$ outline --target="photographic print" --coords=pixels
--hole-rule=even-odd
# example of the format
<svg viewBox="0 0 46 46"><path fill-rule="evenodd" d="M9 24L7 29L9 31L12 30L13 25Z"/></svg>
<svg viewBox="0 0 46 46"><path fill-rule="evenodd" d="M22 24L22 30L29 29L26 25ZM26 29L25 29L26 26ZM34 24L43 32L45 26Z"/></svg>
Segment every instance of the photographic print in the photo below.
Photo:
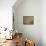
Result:
<svg viewBox="0 0 46 46"><path fill-rule="evenodd" d="M23 16L23 24L29 25L34 24L34 16Z"/></svg>

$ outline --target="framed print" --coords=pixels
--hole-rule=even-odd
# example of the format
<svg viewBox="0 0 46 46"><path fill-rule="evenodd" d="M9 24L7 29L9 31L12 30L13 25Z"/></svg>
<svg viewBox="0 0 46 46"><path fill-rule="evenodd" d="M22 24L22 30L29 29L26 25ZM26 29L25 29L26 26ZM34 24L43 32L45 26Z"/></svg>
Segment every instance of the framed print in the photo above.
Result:
<svg viewBox="0 0 46 46"><path fill-rule="evenodd" d="M23 16L23 24L28 25L34 24L34 16Z"/></svg>

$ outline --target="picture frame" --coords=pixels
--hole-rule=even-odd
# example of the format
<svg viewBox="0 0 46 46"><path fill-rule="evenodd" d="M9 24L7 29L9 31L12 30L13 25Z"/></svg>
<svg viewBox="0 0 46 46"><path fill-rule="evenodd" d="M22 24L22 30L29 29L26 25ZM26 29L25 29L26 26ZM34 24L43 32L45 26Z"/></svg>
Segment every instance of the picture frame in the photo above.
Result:
<svg viewBox="0 0 46 46"><path fill-rule="evenodd" d="M23 24L26 25L30 25L34 24L34 16L23 16Z"/></svg>

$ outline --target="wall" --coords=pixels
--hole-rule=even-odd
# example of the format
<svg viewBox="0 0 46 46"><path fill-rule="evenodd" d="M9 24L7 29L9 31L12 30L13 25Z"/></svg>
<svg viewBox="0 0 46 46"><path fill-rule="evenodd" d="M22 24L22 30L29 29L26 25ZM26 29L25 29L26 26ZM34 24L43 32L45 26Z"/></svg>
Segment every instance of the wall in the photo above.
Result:
<svg viewBox="0 0 46 46"><path fill-rule="evenodd" d="M36 46L41 46L41 27L40 23L41 15L41 0L23 0L22 3L20 3L17 7L16 9L16 7L14 8L15 12L14 10L15 23L15 29L19 31L17 32L22 32L23 33L23 37L26 38L34 40L36 44ZM32 25L24 25L23 22L23 16L34 16L34 24ZM16 6L15 4L14 6Z"/></svg>
<svg viewBox="0 0 46 46"><path fill-rule="evenodd" d="M41 36L42 46L46 46L46 0L42 0L41 3Z"/></svg>
<svg viewBox="0 0 46 46"><path fill-rule="evenodd" d="M15 0L0 0L0 27L6 27L10 29L12 28L12 8L13 4L17 1Z"/></svg>

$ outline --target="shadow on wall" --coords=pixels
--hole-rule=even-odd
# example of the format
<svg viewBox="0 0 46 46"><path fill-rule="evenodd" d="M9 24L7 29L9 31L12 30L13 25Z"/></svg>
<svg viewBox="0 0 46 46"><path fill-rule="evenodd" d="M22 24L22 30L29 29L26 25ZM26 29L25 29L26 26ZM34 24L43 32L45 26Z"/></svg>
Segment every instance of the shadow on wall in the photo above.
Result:
<svg viewBox="0 0 46 46"><path fill-rule="evenodd" d="M24 39L28 39L33 40L36 46L41 46L42 45L41 42L41 38L35 38L35 35L34 37L30 34L29 33L27 37L27 33L26 36L24 33L23 35Z"/></svg>
<svg viewBox="0 0 46 46"><path fill-rule="evenodd" d="M40 18L39 20L41 13L40 15L41 12L40 11L41 7L40 9L41 5L40 2L41 4L40 0L24 0L22 4L21 2L20 5L16 5L19 7L15 8L17 7L13 7L14 10L13 10L15 18L15 28L19 31L17 32L21 32L25 35L22 36L25 38L27 37L29 39L33 38L33 39L35 42L36 46L41 46L41 41L40 34ZM23 22L23 16L32 16L30 15L34 16L34 25L24 25ZM39 33L38 35L35 33ZM14 6L16 6L15 3ZM31 31L31 35L30 33ZM25 34L26 32L27 34ZM28 34L28 36L26 35ZM17 18L16 19L16 17L17 17ZM27 22L27 21L26 20L26 22Z"/></svg>

